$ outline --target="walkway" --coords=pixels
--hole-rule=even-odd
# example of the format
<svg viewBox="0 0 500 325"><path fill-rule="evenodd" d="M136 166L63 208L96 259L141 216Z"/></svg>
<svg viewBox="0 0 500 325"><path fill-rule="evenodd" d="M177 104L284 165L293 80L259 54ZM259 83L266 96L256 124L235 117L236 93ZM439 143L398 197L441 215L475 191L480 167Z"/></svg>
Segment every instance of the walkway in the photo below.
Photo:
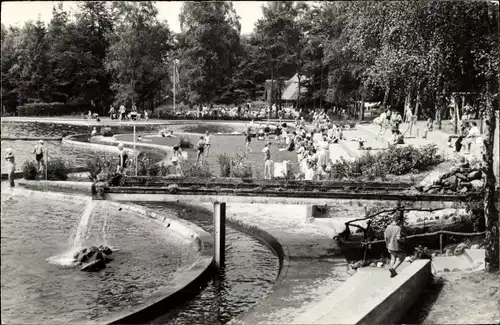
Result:
<svg viewBox="0 0 500 325"><path fill-rule="evenodd" d="M290 323L299 315L308 308L309 304L317 303L329 295L350 277L347 261L341 255L339 247L332 239L337 233L343 231L345 219L317 220L313 223L305 223L306 206L255 205L241 204L227 204L227 219L248 227L257 227L264 230L276 238L283 247L285 258L283 269L272 293L265 299L248 311L233 320L230 324L285 324ZM208 204L195 203L211 210L212 206Z"/></svg>

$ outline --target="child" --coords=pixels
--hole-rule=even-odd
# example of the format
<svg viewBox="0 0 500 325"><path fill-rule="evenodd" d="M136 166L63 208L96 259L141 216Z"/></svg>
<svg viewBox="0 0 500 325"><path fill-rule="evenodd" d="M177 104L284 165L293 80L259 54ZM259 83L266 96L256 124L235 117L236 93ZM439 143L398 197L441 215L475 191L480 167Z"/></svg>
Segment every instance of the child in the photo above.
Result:
<svg viewBox="0 0 500 325"><path fill-rule="evenodd" d="M268 142L262 150L262 151L264 154L264 161L265 159L264 166L264 178L267 179L272 179L272 164L270 148L271 146L271 142Z"/></svg>
<svg viewBox="0 0 500 325"><path fill-rule="evenodd" d="M37 144L33 150L34 155L35 153L35 158L37 162L38 173L39 171L40 173L40 165L42 165L44 169L45 168L45 164L43 158L45 150L44 146L44 142L43 140L39 140L39 144Z"/></svg>
<svg viewBox="0 0 500 325"><path fill-rule="evenodd" d="M430 117L427 121L426 125L426 129L424 133L423 138L426 139L427 137L427 133L433 131L433 121Z"/></svg>
<svg viewBox="0 0 500 325"><path fill-rule="evenodd" d="M10 187L14 187L15 185L14 181L15 163L15 158L12 152L12 148L7 148L6 150L7 154L6 154L5 158L7 162L8 177L9 181Z"/></svg>
<svg viewBox="0 0 500 325"><path fill-rule="evenodd" d="M144 117L146 122L148 122L148 112L146 111L144 111Z"/></svg>
<svg viewBox="0 0 500 325"><path fill-rule="evenodd" d="M197 151L198 149L196 164L197 166L200 161L202 164L203 160L203 155L205 147L205 143L204 136L201 136L200 139L197 144Z"/></svg>
<svg viewBox="0 0 500 325"><path fill-rule="evenodd" d="M397 275L396 268L404 261L405 255L403 249L404 237L402 228L404 220L403 215L403 211L397 211L393 216L393 221L386 229L384 235L387 248L391 256L390 266L389 270L391 274L391 278Z"/></svg>
<svg viewBox="0 0 500 325"><path fill-rule="evenodd" d="M250 127L247 132L245 134L245 147L247 151L248 153L248 151L252 152L253 151L250 147L251 140Z"/></svg>
<svg viewBox="0 0 500 325"><path fill-rule="evenodd" d="M211 136L209 132L207 131L206 131L204 140L205 140L206 157L208 157L209 151L211 144L210 145Z"/></svg>

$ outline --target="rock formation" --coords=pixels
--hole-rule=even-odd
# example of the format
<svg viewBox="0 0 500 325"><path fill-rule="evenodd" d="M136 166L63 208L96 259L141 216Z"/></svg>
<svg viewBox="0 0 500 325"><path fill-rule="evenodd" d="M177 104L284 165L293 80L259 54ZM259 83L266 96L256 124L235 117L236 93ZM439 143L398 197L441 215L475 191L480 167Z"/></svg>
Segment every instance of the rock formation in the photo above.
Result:
<svg viewBox="0 0 500 325"><path fill-rule="evenodd" d="M425 180L416 187L420 192L432 194L449 194L478 192L482 191L484 186L483 173L479 164L471 167L469 163L462 163L462 164L452 167L449 172L439 175L434 175L432 181L430 178Z"/></svg>
<svg viewBox="0 0 500 325"><path fill-rule="evenodd" d="M106 268L106 264L114 259L110 256L112 252L111 248L102 245L98 247L92 246L89 248L84 248L79 251L75 253L73 257L76 264L81 266L81 271L94 272L99 271Z"/></svg>

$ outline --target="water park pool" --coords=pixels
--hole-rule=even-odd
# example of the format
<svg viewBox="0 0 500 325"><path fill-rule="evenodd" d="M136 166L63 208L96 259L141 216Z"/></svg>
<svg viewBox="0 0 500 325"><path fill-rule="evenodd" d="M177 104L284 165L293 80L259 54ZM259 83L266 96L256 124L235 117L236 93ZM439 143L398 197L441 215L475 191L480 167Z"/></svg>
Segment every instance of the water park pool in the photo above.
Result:
<svg viewBox="0 0 500 325"><path fill-rule="evenodd" d="M82 221L90 199L77 197L71 200L51 195L50 200L44 195L20 189L2 189L1 244L2 249L1 288L2 321L6 323L43 324L96 323L100 317L119 312L140 304L192 265L199 255L188 242L153 221L125 211L120 211L101 201L88 216L87 223ZM93 273L82 272L78 267L70 267L66 253L75 246L75 239L85 246L105 244L120 249L112 254L114 258L103 271Z"/></svg>

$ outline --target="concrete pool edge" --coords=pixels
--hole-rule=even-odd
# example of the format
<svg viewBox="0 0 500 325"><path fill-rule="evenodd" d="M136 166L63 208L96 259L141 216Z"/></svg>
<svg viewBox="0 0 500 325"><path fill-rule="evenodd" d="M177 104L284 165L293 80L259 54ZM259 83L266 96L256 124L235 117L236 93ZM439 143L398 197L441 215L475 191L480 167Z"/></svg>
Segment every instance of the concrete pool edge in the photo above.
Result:
<svg viewBox="0 0 500 325"><path fill-rule="evenodd" d="M211 275L211 268L213 261L213 237L207 232L193 223L174 216L165 216L145 208L120 202L107 201L111 206L129 211L139 216L153 219L162 226L169 224L168 228L187 240L196 245L196 249L200 254L196 261L190 265L188 269L168 283L156 293L147 298L145 302L131 309L115 312L111 315L97 318L97 322L101 324L143 324L145 319L151 320L174 309L189 300L200 291L200 287L207 283ZM81 191L80 187L72 188L75 184L80 183L82 187L91 186L91 182L80 182L29 181L29 188L22 184L24 195L30 195L37 194L64 200L73 200L77 198L90 201L89 191ZM69 193L59 191L61 183L74 190Z"/></svg>
<svg viewBox="0 0 500 325"><path fill-rule="evenodd" d="M146 302L135 308L131 311L124 311L116 313L109 317L99 318L99 323L112 324L137 324L144 323L145 320L151 320L176 308L190 299L200 291L200 287L208 281L211 275L211 268L213 261L213 238L209 233L196 225L190 222L177 217L162 215L140 206L108 201L108 203L116 207L121 207L144 217L151 218L161 225L170 224L168 228L173 230L182 237L192 238L196 244L201 253L196 262L191 265L182 275L174 279L163 289L146 299Z"/></svg>

